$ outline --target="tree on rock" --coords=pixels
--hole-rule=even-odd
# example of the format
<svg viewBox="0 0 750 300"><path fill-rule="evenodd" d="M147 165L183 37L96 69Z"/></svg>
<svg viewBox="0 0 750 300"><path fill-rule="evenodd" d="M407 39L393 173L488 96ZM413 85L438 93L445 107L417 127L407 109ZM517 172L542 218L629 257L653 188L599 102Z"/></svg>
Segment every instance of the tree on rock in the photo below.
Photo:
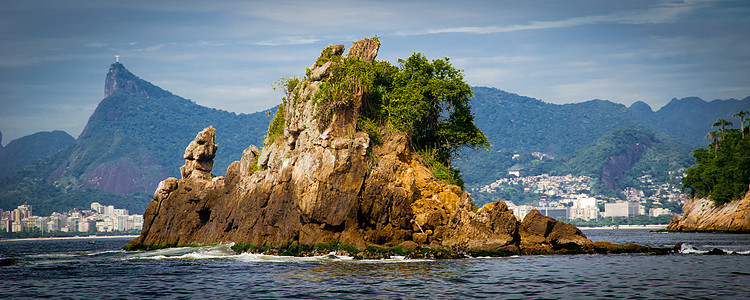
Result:
<svg viewBox="0 0 750 300"><path fill-rule="evenodd" d="M461 147L470 147L476 149L488 149L490 145L486 137L475 125L470 103L473 93L469 85L465 82L462 70L453 67L448 58L428 60L422 53L415 53L407 59L398 59L399 66L394 66L387 62L374 60L372 62L356 57L343 57L325 54L329 52L334 53L335 47L331 46L325 50L316 64L324 65L330 61L335 63L328 71L330 75L322 80L319 102L325 115L334 110L341 109L353 103L347 96L364 94L357 125L358 129L369 134L374 141L378 141L381 129L387 127L408 133L412 147L433 167L436 176L450 183L462 186L458 170L452 168L450 163Z"/></svg>
<svg viewBox="0 0 750 300"><path fill-rule="evenodd" d="M362 115L366 123L372 121L380 125L387 124L410 134L411 144L433 168L436 176L453 184L463 185L458 171L449 165L460 147L488 149L489 143L486 137L474 124L474 117L471 111L470 100L473 95L469 85L464 82L462 71L453 67L448 58L429 60L421 53L416 53L406 59L399 59L399 66L395 67L387 63L378 62L375 92L369 98Z"/></svg>

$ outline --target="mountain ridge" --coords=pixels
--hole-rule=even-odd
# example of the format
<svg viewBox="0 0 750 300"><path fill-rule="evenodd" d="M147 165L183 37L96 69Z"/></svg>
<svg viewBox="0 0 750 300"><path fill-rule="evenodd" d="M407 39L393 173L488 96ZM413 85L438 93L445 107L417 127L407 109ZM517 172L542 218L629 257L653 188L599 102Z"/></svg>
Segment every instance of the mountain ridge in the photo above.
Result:
<svg viewBox="0 0 750 300"><path fill-rule="evenodd" d="M84 129L77 139L58 152L44 159L44 164L31 164L0 183L0 208L9 209L21 204L49 203L50 199L69 197L74 190L80 201L66 201L78 208L87 208L93 198L110 197L118 201L130 197L136 203L124 207L136 212L144 210L149 199L141 195L152 195L159 181L170 176L177 176L180 162L171 155L182 151L179 141L189 138L193 132L207 126L213 126L222 130L216 141L223 145L222 151L232 154L216 160L216 168L226 169L232 161L231 156L240 156L246 144L261 142L269 121L268 116L274 109L248 114L237 114L202 106L164 90L136 76L119 63L114 63L109 68L105 82L105 96L90 117ZM47 211L41 207L38 212Z"/></svg>
<svg viewBox="0 0 750 300"><path fill-rule="evenodd" d="M6 177L21 168L31 164L43 157L51 154L63 148L75 140L73 137L66 132L58 130L48 131L39 132L10 141L5 147L0 147L0 178ZM0 132L0 144L2 141L2 136Z"/></svg>
<svg viewBox="0 0 750 300"><path fill-rule="evenodd" d="M221 151L227 151L235 155L221 155L216 160L215 170L227 169L233 157L240 156L245 145L261 143L273 109L249 114L238 114L200 106L139 78L118 62L109 67L105 81L105 95L78 139L43 161L55 167L37 165L19 175L45 179L46 183L55 184L58 193L66 189L100 189L122 195L128 195L135 192L147 195L152 193L158 181L169 176L176 176L181 162L173 157L173 153L182 151L178 145L204 126L213 126L220 130L216 141L222 145ZM703 106L722 106L721 111L730 111L738 105L750 104L750 98L706 101L698 98L673 99L668 105L654 112L645 102L635 102L629 107L606 100L591 100L578 103L554 104L489 87L474 87L475 95L471 100L477 126L485 132L492 145L491 151L465 151L454 163L462 169L466 183L489 181L505 176L510 165L492 164L497 161L509 161L514 151L538 151L552 154L559 157L570 154L592 143L608 131L618 127L650 128L655 131L659 140L679 139L665 130L654 129L659 124L666 128L684 129L681 124L653 121L670 112L692 114L696 111L716 111ZM0 201L5 208L11 208L22 200L14 188L21 180L9 180L0 185ZM703 136L711 129L709 125L696 126L698 141L705 142ZM716 114L709 114L703 122L715 120ZM29 179L24 186L40 184ZM682 115L671 119L691 119ZM145 208L145 202L135 206ZM48 189L39 185L39 191ZM26 201L37 196L22 198ZM689 147L681 146L687 153ZM700 109L690 108L696 104Z"/></svg>

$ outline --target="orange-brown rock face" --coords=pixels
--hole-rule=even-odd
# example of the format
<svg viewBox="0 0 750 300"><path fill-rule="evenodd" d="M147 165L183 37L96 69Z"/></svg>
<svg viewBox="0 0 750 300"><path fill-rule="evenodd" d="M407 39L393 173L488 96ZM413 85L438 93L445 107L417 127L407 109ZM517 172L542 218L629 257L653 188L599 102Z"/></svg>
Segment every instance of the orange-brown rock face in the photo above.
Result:
<svg viewBox="0 0 750 300"><path fill-rule="evenodd" d="M687 201L683 207L683 218L675 217L670 223L666 230L685 231L722 231L745 232L750 232L750 192L742 199L733 201L722 206L715 206L711 200L707 199L691 199Z"/></svg>
<svg viewBox="0 0 750 300"><path fill-rule="evenodd" d="M545 216L534 209L526 215L523 221L520 225L521 247L525 249L534 249L532 251L566 249L577 249L590 248L592 243L578 228L570 224L558 221L550 217Z"/></svg>
<svg viewBox="0 0 750 300"><path fill-rule="evenodd" d="M130 242L130 246L231 242L253 243L259 245L312 244L331 241L345 242L361 249L370 244L392 246L407 242L425 246L440 246L459 251L500 249L509 253L519 253L519 222L502 202L489 204L475 212L468 193L435 178L419 156L413 152L404 133L384 132L380 143L374 146L367 133L355 131L362 95L355 95L353 104L338 110L324 120L320 118L319 105L312 99L327 74L320 69L332 67L327 62L319 66L313 65L310 77L300 82L285 100L283 106L284 128L282 135L268 138L262 151L253 146L245 150L240 161L231 164L224 178L210 174L212 160L217 148L213 141L214 133L212 128L202 131L185 151L186 164L181 168L183 179L170 178L161 182L145 214L142 235ZM377 53L379 42L373 39L356 42L348 55L371 62ZM332 55L343 55L343 46L333 47Z"/></svg>

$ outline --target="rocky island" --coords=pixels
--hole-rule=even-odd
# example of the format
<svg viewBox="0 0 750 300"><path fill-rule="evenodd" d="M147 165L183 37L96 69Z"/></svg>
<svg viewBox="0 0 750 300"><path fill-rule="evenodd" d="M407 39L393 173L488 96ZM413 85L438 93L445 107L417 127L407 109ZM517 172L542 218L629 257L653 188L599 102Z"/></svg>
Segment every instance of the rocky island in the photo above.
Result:
<svg viewBox="0 0 750 300"><path fill-rule="evenodd" d="M655 249L590 241L578 228L533 211L520 221L501 200L479 207L472 204L470 196L457 182L440 178L439 159L419 151L414 131L402 131L392 123L372 121L377 109L392 117L373 97L386 93L397 84L383 84L371 89L367 82L377 81L381 73L396 72L395 68L369 68L383 63L375 60L380 44L377 38L356 41L345 56L343 45L329 46L308 70L305 79L290 79L285 82L287 94L272 121L262 150L251 145L244 151L240 160L231 164L223 177L211 173L218 146L214 141L216 130L209 127L200 132L184 151L185 164L181 169L181 179L169 178L160 183L146 211L141 235L126 245L126 249L151 249L160 247L231 242L247 246L243 250L276 254L283 253L301 254L300 249L314 250L322 245L347 245L352 252L370 249L438 249L429 257L455 257L455 253L478 256L548 253L622 252L647 252ZM446 117L453 122L439 125L469 128L470 141L466 145L480 145L482 134L473 125L473 118L456 118L467 107L454 103L451 112L434 114L434 119ZM455 86L463 87L462 73L435 72L432 79L450 79ZM418 65L433 71L445 60L428 61L417 56ZM294 252L283 252L289 249L299 249Z"/></svg>
<svg viewBox="0 0 750 300"><path fill-rule="evenodd" d="M706 198L693 198L687 201L683 207L683 214L682 218L677 216L673 218L666 230L669 231L720 231L744 233L750 232L750 192L744 198L720 205Z"/></svg>
<svg viewBox="0 0 750 300"><path fill-rule="evenodd" d="M745 233L750 231L750 126L745 125L750 111L740 111L733 116L740 118L740 129L725 128L733 124L725 119L719 119L711 126L722 129L710 132L707 137L713 140L707 147L695 149L692 154L696 161L695 165L687 170L683 182L683 189L689 191L690 199L683 206L683 217L673 217L666 231L719 231Z"/></svg>

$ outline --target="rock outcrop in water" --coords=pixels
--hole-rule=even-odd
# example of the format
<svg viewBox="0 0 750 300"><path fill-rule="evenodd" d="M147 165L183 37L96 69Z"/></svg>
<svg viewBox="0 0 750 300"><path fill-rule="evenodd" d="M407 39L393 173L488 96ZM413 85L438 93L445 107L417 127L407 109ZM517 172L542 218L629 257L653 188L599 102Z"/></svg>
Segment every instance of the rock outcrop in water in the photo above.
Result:
<svg viewBox="0 0 750 300"><path fill-rule="evenodd" d="M199 133L184 152L185 164L181 169L182 179L169 178L161 182L145 213L142 234L125 246L131 249L148 248L155 245L178 245L226 242L271 246L310 245L329 242L342 242L363 250L367 245L443 248L453 251L509 255L521 253L522 244L527 249L541 248L549 250L581 249L592 244L576 227L540 215L537 211L521 223L501 200L479 208L473 205L467 192L436 178L419 155L412 150L407 134L393 130L383 131L379 143L374 143L367 133L355 130L364 93L353 94L353 103L323 118L314 97L333 62L312 65L307 78L296 85L284 102L271 125L269 135L262 150L252 145L245 150L240 160L231 164L224 177L217 177L210 173L217 146L213 141L215 130L208 128ZM373 62L380 44L375 38L354 43L347 56ZM327 47L327 55L343 55L344 46ZM274 133L275 123L284 125Z"/></svg>
<svg viewBox="0 0 750 300"><path fill-rule="evenodd" d="M743 232L750 232L750 192L742 199L733 201L721 206L716 206L713 201L703 198L694 198L687 201L683 207L683 218L676 217L672 220L667 228L668 231L720 231Z"/></svg>

